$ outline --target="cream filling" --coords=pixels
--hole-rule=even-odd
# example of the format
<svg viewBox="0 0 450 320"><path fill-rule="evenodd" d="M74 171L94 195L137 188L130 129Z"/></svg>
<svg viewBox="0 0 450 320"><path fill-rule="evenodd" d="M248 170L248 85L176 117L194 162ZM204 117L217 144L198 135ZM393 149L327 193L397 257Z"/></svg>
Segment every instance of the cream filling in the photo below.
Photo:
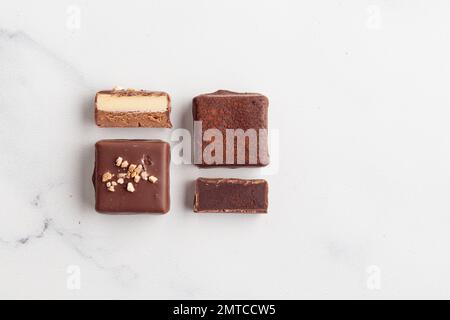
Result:
<svg viewBox="0 0 450 320"><path fill-rule="evenodd" d="M97 109L101 111L112 112L165 112L168 110L169 100L166 95L132 96L117 96L109 94L99 94L97 97Z"/></svg>

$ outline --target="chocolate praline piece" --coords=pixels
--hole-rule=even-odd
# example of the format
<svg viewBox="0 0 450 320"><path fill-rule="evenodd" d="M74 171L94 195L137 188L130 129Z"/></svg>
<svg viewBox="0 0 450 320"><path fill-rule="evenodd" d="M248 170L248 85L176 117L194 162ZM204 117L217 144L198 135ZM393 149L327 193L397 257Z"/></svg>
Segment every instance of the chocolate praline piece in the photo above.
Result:
<svg viewBox="0 0 450 320"><path fill-rule="evenodd" d="M103 140L96 143L95 148L95 167L93 177L95 192L96 203L95 207L98 212L113 214L152 213L167 213L170 208L170 144L160 140Z"/></svg>
<svg viewBox="0 0 450 320"><path fill-rule="evenodd" d="M196 164L203 167L214 166L226 166L230 167L251 166L265 166L269 164L268 149L268 108L269 102L267 97L261 94L255 93L239 93L223 90L212 93L199 95L193 99L193 116L195 133L196 135L194 143L196 159ZM205 134L210 129L218 131L222 134L222 153L215 151L213 159L205 159L205 150L215 139L208 139ZM242 129L242 133L253 133L256 138L253 144L249 138L251 135L245 137L245 145L240 150L245 152L243 156L239 157L239 140L232 136L229 141L233 141L231 147L227 147L227 133L228 129L237 130ZM201 132L197 132L197 127L201 122ZM222 156L217 156L217 154L222 154Z"/></svg>
<svg viewBox="0 0 450 320"><path fill-rule="evenodd" d="M229 213L267 213L268 207L268 185L267 181L261 179L249 180L240 179L208 178L198 178L195 184L194 212Z"/></svg>
<svg viewBox="0 0 450 320"><path fill-rule="evenodd" d="M170 119L171 105L171 100L169 95L164 92L115 88L117 89L101 91L96 94L95 101L95 120L97 125L101 127L139 127L162 128L171 128L172 126Z"/></svg>

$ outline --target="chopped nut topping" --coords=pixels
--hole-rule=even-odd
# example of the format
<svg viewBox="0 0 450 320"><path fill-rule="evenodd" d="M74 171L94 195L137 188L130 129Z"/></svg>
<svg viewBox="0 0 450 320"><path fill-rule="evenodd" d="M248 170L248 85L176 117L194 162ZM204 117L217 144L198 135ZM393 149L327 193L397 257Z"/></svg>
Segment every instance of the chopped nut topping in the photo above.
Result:
<svg viewBox="0 0 450 320"><path fill-rule="evenodd" d="M118 157L115 162L116 166L119 167L120 167L123 161L123 158L122 157Z"/></svg>
<svg viewBox="0 0 450 320"><path fill-rule="evenodd" d="M114 175L109 172L105 172L107 173L103 174L102 178L102 182L106 182L110 180L111 180Z"/></svg>
<svg viewBox="0 0 450 320"><path fill-rule="evenodd" d="M142 164L139 164L134 171L139 175L143 170L143 168Z"/></svg>
<svg viewBox="0 0 450 320"><path fill-rule="evenodd" d="M127 191L131 192L132 194L135 190L135 189L132 183L130 181L127 185Z"/></svg>
<svg viewBox="0 0 450 320"><path fill-rule="evenodd" d="M115 186L126 184L126 190L132 193L136 191L135 185L133 183L133 180L135 184L139 183L142 179L146 181L150 181L151 183L155 183L159 180L154 176L150 176L144 169L144 164L129 164L129 162L122 157L118 156L115 161L115 166L123 169L127 169L127 172L117 172L117 181L111 181L115 175L110 172L107 172L102 175L102 182L106 183L107 190L111 192L115 192ZM132 182L126 182L126 179L131 179Z"/></svg>

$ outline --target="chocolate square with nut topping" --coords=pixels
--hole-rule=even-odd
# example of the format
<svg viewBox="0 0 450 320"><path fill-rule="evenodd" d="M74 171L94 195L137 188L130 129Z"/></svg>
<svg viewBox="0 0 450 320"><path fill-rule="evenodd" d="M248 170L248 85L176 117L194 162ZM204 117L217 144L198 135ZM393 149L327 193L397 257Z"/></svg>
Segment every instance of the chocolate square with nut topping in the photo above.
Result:
<svg viewBox="0 0 450 320"><path fill-rule="evenodd" d="M96 143L95 148L95 167L93 177L96 201L95 207L98 212L111 214L168 213L170 206L170 145L164 141L156 140L103 140Z"/></svg>
<svg viewBox="0 0 450 320"><path fill-rule="evenodd" d="M196 162L199 166L227 166L231 167L248 166L264 166L269 163L268 148L268 108L269 102L266 96L256 93L239 93L223 90L212 93L199 95L193 99L193 115L195 132L196 136L194 141ZM215 132L221 134L222 141L218 140ZM214 150L208 159L208 150ZM213 133L214 137L210 137L208 132ZM223 150L217 151L221 144ZM201 121L201 132L198 128ZM230 131L235 133L230 135Z"/></svg>

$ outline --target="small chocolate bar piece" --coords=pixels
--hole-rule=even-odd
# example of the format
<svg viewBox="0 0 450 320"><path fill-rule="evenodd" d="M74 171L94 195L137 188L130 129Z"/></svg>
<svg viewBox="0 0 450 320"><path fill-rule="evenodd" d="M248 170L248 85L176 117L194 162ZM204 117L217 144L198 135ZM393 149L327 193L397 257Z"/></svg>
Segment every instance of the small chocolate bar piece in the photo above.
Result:
<svg viewBox="0 0 450 320"><path fill-rule="evenodd" d="M195 142L195 163L201 166L226 166L230 167L245 166L264 166L269 163L267 130L268 126L268 98L258 93L238 93L222 90L213 93L205 94L193 98L193 111Z"/></svg>
<svg viewBox="0 0 450 320"><path fill-rule="evenodd" d="M170 206L170 188L169 184L170 154L170 145L160 140L103 140L96 143L95 148L95 166L93 180L95 190L96 208L97 212L114 214L125 213L168 213Z"/></svg>
<svg viewBox="0 0 450 320"><path fill-rule="evenodd" d="M170 97L167 93L162 92L140 91L132 89L124 89L117 88L107 91L101 91L96 94L95 101L95 116L96 124L101 127L140 127L163 128L171 128L172 126L170 119L171 104Z"/></svg>
<svg viewBox="0 0 450 320"><path fill-rule="evenodd" d="M268 185L267 181L261 179L255 180L231 179L225 179L219 178L215 179L205 178L199 178L196 182L194 204L194 212L231 213L267 213L268 207Z"/></svg>

